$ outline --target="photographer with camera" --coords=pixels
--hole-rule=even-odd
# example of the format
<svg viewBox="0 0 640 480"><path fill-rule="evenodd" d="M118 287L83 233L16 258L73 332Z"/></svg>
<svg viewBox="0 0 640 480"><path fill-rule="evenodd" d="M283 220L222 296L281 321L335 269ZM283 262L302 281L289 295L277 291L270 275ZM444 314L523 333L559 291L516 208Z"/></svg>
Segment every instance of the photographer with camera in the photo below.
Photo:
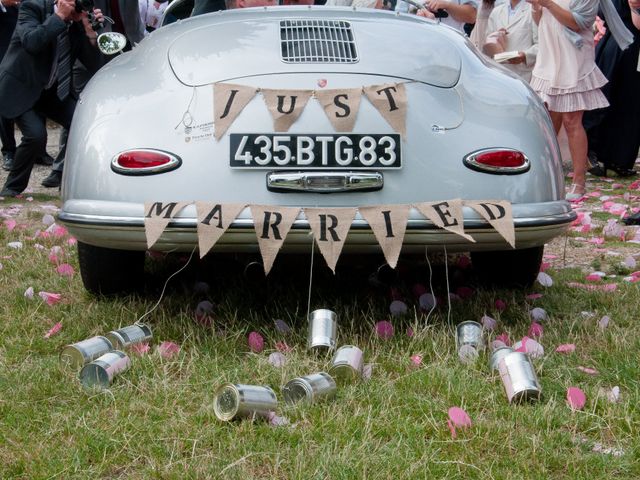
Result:
<svg viewBox="0 0 640 480"><path fill-rule="evenodd" d="M26 189L35 159L45 148L47 135L45 121L48 117L66 128L70 126L76 102L72 95L72 82L71 67L77 57L90 70L97 70L101 63L96 44L96 34L88 18L88 13L73 0L58 0L55 4L50 0L25 0L20 5L18 21L7 52L0 65L0 116L11 119L17 124L22 133L22 140L15 153L14 161L0 196L15 197ZM92 12L95 22L103 22L102 12L95 8ZM49 175L60 178L62 174L62 164Z"/></svg>
<svg viewBox="0 0 640 480"><path fill-rule="evenodd" d="M439 18L441 23L463 32L465 23L474 23L476 19L478 4L478 0L427 0L424 4L424 8L418 10L417 15L429 18Z"/></svg>

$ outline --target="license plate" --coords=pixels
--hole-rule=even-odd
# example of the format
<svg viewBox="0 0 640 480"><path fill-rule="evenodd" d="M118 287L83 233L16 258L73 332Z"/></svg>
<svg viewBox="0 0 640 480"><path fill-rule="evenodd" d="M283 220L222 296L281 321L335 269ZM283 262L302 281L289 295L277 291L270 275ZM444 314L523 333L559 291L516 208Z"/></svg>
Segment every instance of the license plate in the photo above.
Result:
<svg viewBox="0 0 640 480"><path fill-rule="evenodd" d="M296 135L276 134L230 134L230 166L234 168L273 169L396 169L401 168L401 140L399 134L344 134L336 135L314 134Z"/></svg>

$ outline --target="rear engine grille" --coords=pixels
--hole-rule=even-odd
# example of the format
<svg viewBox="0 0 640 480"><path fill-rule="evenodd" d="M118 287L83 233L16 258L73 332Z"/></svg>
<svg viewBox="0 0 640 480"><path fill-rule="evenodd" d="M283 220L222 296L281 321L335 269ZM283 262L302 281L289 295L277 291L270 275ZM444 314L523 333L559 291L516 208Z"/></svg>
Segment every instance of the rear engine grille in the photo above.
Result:
<svg viewBox="0 0 640 480"><path fill-rule="evenodd" d="M281 46L282 60L287 63L358 63L358 57L350 22L339 20L282 20L280 24Z"/></svg>

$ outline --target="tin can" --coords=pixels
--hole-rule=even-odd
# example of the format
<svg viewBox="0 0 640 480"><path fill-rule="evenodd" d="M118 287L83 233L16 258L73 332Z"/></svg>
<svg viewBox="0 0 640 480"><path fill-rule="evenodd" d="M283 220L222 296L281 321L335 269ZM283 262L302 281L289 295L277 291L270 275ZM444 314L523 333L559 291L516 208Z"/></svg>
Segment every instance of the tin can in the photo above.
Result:
<svg viewBox="0 0 640 480"><path fill-rule="evenodd" d="M481 350L483 347L483 328L480 323L473 321L465 321L457 325L456 330L456 340L458 349L465 345L469 345L473 347L477 350Z"/></svg>
<svg viewBox="0 0 640 480"><path fill-rule="evenodd" d="M133 344L147 342L152 339L152 333L150 327L144 324L135 324L107 333L106 336L116 349L120 349L121 350L127 348Z"/></svg>
<svg viewBox="0 0 640 480"><path fill-rule="evenodd" d="M351 383L361 378L364 358L362 350L353 345L344 345L337 350L332 360L329 370L330 375L340 382Z"/></svg>
<svg viewBox="0 0 640 480"><path fill-rule="evenodd" d="M277 407L277 401L276 394L270 387L240 384L225 383L218 388L215 394L214 403L214 413L219 420L228 421L236 418L257 417L255 416L267 417L270 411L275 411Z"/></svg>
<svg viewBox="0 0 640 480"><path fill-rule="evenodd" d="M93 388L103 389L108 388L116 375L127 370L130 366L130 359L123 351L114 350L101 356L92 362L84 366L80 372L79 378L83 386L90 389Z"/></svg>
<svg viewBox="0 0 640 480"><path fill-rule="evenodd" d="M503 346L495 349L492 353L490 357L489 366L492 371L498 370L499 366L499 362L507 355L512 352L514 352L513 348L507 346Z"/></svg>
<svg viewBox="0 0 640 480"><path fill-rule="evenodd" d="M529 400L538 400L541 395L541 389L532 363L528 355L522 352L516 352L514 351L503 357L498 364L498 368L506 393L509 403L516 403Z"/></svg>
<svg viewBox="0 0 640 480"><path fill-rule="evenodd" d="M335 395L336 391L336 384L334 379L328 374L323 371L318 373L292 379L283 388L283 393L285 401L290 404L296 403L302 401L309 403L315 403L320 401L332 399Z"/></svg>
<svg viewBox="0 0 640 480"><path fill-rule="evenodd" d="M326 309L319 309L312 312L309 316L308 343L308 348L319 351L330 351L334 349L336 345L337 323L337 315L333 311Z"/></svg>
<svg viewBox="0 0 640 480"><path fill-rule="evenodd" d="M60 354L60 361L63 366L78 369L89 363L99 357L113 350L113 345L109 339L103 336L95 336L88 339L64 347Z"/></svg>

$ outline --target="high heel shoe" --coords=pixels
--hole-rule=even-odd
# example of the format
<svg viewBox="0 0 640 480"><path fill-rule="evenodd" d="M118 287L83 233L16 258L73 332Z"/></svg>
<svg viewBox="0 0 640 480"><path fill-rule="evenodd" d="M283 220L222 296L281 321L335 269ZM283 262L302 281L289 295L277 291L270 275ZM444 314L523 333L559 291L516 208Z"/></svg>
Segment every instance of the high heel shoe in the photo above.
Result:
<svg viewBox="0 0 640 480"><path fill-rule="evenodd" d="M585 195L585 186L577 184L572 184L570 189L568 193L566 194L565 199L570 202L576 202L582 199Z"/></svg>

